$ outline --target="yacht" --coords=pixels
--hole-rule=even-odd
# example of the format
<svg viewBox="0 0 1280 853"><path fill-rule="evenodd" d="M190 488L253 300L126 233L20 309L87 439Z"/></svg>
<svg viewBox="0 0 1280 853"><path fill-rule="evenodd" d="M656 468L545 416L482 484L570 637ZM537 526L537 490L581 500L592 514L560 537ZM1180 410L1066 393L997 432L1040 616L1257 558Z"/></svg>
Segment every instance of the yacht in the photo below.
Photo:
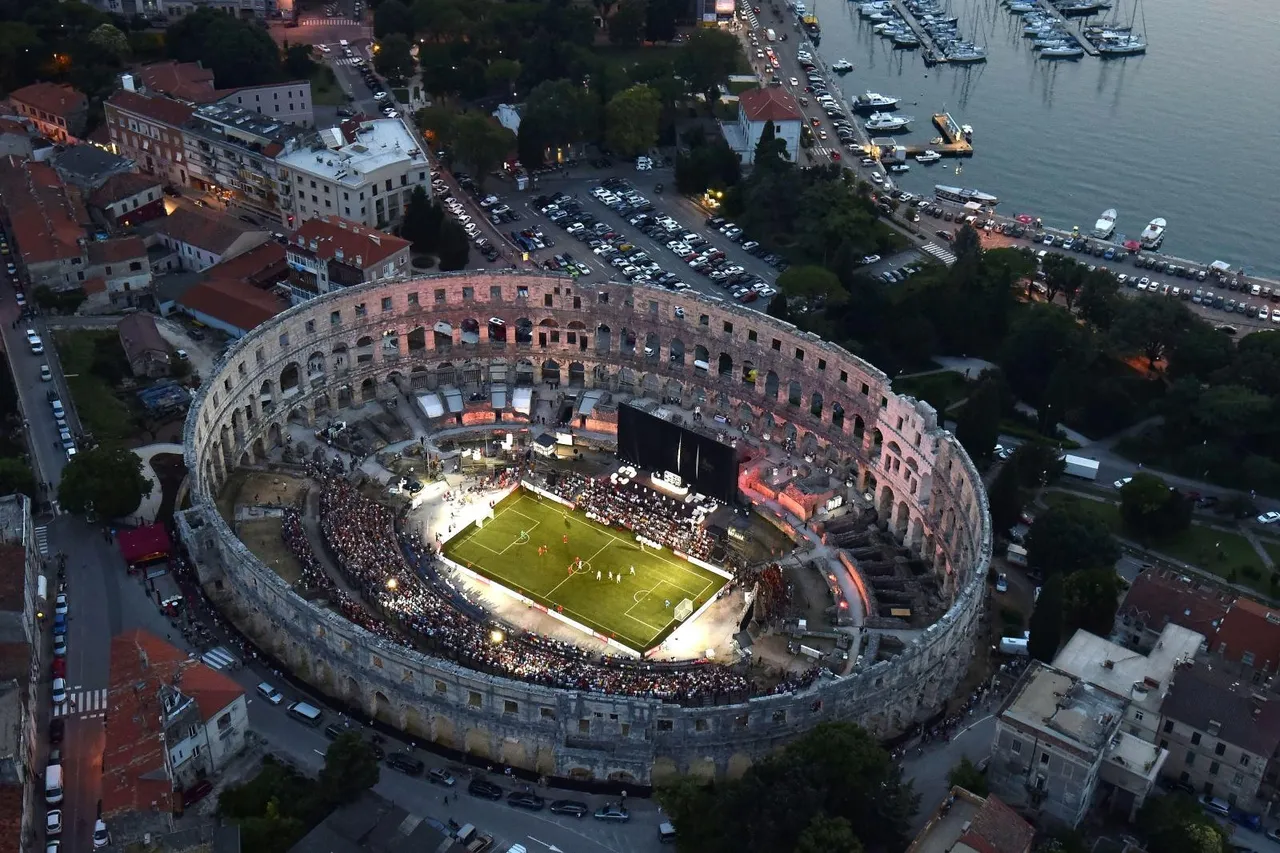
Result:
<svg viewBox="0 0 1280 853"><path fill-rule="evenodd" d="M942 155L932 149L928 149L920 154L916 155L915 159L918 163L926 165L936 162L942 158Z"/></svg>
<svg viewBox="0 0 1280 853"><path fill-rule="evenodd" d="M851 72L854 68L853 64L846 59L841 59L832 65L832 70L836 73L846 73Z"/></svg>
<svg viewBox="0 0 1280 853"><path fill-rule="evenodd" d="M852 100L852 107L855 112L866 112L870 113L894 110L899 102L899 99L872 92L867 92Z"/></svg>
<svg viewBox="0 0 1280 853"><path fill-rule="evenodd" d="M1065 43L1057 45L1044 47L1040 52L1040 58L1063 58L1072 59L1084 56L1084 50L1079 45L1073 44Z"/></svg>
<svg viewBox="0 0 1280 853"><path fill-rule="evenodd" d="M1140 239L1140 244L1143 249L1154 250L1158 249L1161 245L1163 241L1167 224L1166 220L1162 218L1154 218L1148 225L1141 234Z"/></svg>
<svg viewBox="0 0 1280 853"><path fill-rule="evenodd" d="M987 58L985 53L985 49L970 45L958 45L956 48L947 52L946 56L949 62L956 63L972 63L985 62Z"/></svg>
<svg viewBox="0 0 1280 853"><path fill-rule="evenodd" d="M904 173L910 170L909 164L903 163L896 163L888 167L889 171L893 173Z"/></svg>
<svg viewBox="0 0 1280 853"><path fill-rule="evenodd" d="M1127 56L1145 54L1148 45L1138 36L1130 36L1126 38L1099 42L1096 46L1101 56Z"/></svg>
<svg viewBox="0 0 1280 853"><path fill-rule="evenodd" d="M913 33L908 31L896 34L891 38L895 47L906 48L912 48L920 46L920 39Z"/></svg>
<svg viewBox="0 0 1280 853"><path fill-rule="evenodd" d="M891 132L905 130L914 119L909 116L898 116L890 114L875 112L865 121L865 128L869 131L880 131Z"/></svg>
<svg viewBox="0 0 1280 853"><path fill-rule="evenodd" d="M1117 211L1114 209L1108 209L1102 213L1100 217L1097 221L1092 232L1092 236L1101 239L1109 239L1114 232L1116 227Z"/></svg>
<svg viewBox="0 0 1280 853"><path fill-rule="evenodd" d="M984 205L997 205L999 200L996 196L972 189L941 185L935 185L935 195L940 199L965 204L969 202L977 202Z"/></svg>

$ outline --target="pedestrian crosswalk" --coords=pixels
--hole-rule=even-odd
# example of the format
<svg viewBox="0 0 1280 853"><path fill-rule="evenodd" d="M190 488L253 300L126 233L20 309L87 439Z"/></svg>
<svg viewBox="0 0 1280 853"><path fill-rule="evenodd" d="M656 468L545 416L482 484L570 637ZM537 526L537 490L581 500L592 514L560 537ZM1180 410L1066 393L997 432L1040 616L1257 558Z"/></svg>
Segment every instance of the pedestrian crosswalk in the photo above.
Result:
<svg viewBox="0 0 1280 853"><path fill-rule="evenodd" d="M948 266L953 265L957 259L955 254L949 250L936 244L928 243L921 247L921 250L937 259Z"/></svg>
<svg viewBox="0 0 1280 853"><path fill-rule="evenodd" d="M359 58L351 57L344 57L332 60L332 65L337 66L354 66L357 62Z"/></svg>
<svg viewBox="0 0 1280 853"><path fill-rule="evenodd" d="M54 706L52 717L101 717L105 715L108 693L106 687L101 689L76 691L68 694L68 701Z"/></svg>
<svg viewBox="0 0 1280 853"><path fill-rule="evenodd" d="M47 526L39 526L34 529L35 544L41 557L47 557L49 553L48 531Z"/></svg>
<svg viewBox="0 0 1280 853"><path fill-rule="evenodd" d="M298 19L298 25L302 27L317 26L360 26L360 22L356 20L346 17L306 16Z"/></svg>

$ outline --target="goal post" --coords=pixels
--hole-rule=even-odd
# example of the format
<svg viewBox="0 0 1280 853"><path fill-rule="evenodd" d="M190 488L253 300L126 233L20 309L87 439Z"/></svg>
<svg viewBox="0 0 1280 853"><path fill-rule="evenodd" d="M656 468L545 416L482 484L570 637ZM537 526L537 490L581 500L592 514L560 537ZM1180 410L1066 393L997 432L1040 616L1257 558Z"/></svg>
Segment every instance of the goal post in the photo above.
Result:
<svg viewBox="0 0 1280 853"><path fill-rule="evenodd" d="M688 619L693 613L694 608L691 599L685 598L678 603L674 608L673 615L676 621L682 622Z"/></svg>

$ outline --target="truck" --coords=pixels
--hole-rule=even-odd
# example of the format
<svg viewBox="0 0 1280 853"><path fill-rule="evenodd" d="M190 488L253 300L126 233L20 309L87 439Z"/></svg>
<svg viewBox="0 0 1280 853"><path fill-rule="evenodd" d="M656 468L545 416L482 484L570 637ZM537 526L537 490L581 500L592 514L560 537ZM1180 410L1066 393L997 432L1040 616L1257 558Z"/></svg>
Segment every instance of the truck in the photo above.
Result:
<svg viewBox="0 0 1280 853"><path fill-rule="evenodd" d="M1091 481L1096 481L1099 473L1099 464L1096 460L1067 454L1061 457L1064 464L1064 473Z"/></svg>

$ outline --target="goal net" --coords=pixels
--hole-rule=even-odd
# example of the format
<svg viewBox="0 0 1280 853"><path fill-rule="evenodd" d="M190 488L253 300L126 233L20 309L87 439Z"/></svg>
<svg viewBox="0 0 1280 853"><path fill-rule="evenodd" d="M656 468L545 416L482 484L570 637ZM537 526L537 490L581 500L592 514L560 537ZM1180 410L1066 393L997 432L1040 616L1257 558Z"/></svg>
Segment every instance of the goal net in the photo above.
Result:
<svg viewBox="0 0 1280 853"><path fill-rule="evenodd" d="M686 620L692 615L694 608L691 599L685 598L676 605L673 612L674 619L681 622Z"/></svg>

